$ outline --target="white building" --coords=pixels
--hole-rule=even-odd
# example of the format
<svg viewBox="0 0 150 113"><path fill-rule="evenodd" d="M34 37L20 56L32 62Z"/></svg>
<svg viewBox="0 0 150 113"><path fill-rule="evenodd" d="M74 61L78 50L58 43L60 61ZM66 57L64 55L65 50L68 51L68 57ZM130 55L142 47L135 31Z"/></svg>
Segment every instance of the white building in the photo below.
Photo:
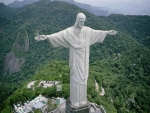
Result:
<svg viewBox="0 0 150 113"><path fill-rule="evenodd" d="M17 113L27 113L33 111L35 109L42 109L47 103L48 99L40 95L34 99L30 101L28 101L25 103L24 104L24 105L19 104L15 105L14 103L14 111Z"/></svg>

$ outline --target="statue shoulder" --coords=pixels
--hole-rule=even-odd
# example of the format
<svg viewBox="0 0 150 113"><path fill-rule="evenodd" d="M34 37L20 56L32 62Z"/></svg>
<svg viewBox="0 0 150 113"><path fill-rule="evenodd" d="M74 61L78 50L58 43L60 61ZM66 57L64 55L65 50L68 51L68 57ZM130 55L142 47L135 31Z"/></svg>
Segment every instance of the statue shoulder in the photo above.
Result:
<svg viewBox="0 0 150 113"><path fill-rule="evenodd" d="M69 34L73 31L73 27L69 27L65 29L60 32L64 34Z"/></svg>
<svg viewBox="0 0 150 113"><path fill-rule="evenodd" d="M85 26L82 28L86 31L92 30L90 27L86 26Z"/></svg>
<svg viewBox="0 0 150 113"><path fill-rule="evenodd" d="M73 27L69 27L65 29L65 31L69 31L73 29Z"/></svg>
<svg viewBox="0 0 150 113"><path fill-rule="evenodd" d="M69 27L65 29L58 32L59 33L63 33L61 34L67 33L73 28L71 27Z"/></svg>

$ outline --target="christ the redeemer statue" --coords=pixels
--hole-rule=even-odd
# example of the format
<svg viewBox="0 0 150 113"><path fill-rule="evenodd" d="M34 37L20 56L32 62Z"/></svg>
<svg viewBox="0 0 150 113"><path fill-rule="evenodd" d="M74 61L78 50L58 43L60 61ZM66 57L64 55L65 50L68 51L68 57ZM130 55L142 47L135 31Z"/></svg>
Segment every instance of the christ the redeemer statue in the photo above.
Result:
<svg viewBox="0 0 150 113"><path fill-rule="evenodd" d="M53 46L56 47L64 47L69 48L69 57L70 77L70 99L71 105L75 107L79 107L81 105L85 105L87 102L87 84L89 68L89 54L90 46L98 42L103 42L107 34L112 35L118 34L117 33L117 31L111 30L109 31L95 30L88 27L84 26L84 24L86 20L86 16L82 13L78 13L76 19L74 26L68 28L57 33L56 33L49 35L40 35L35 37L35 40L40 41L38 40L43 40L48 39Z"/></svg>

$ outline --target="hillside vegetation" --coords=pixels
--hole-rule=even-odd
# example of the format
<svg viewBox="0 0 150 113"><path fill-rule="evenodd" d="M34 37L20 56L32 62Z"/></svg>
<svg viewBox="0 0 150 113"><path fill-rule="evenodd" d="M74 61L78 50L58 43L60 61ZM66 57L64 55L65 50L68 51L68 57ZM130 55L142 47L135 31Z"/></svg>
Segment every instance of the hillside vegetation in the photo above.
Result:
<svg viewBox="0 0 150 113"><path fill-rule="evenodd" d="M105 18L104 16L105 21L107 20L109 22L114 22L115 25L117 29L118 29L126 34L127 34L131 36L139 42L141 43L150 49L150 35L149 28L150 24L149 20L150 22L150 17L145 15L146 16L134 16L130 15L126 16L122 15L111 15Z"/></svg>
<svg viewBox="0 0 150 113"><path fill-rule="evenodd" d="M16 16L19 11L20 8L12 8L8 7L2 3L0 3L0 17L5 18L11 18L15 16Z"/></svg>
<svg viewBox="0 0 150 113"><path fill-rule="evenodd" d="M29 43L28 51L22 54L22 52L15 52L15 56L25 58L25 63L21 66L21 70L12 74L5 74L1 70L0 83L0 102L2 112L5 113L12 110L12 105L20 100L23 101L31 99L40 94L49 97L56 96L64 96L66 99L69 95L69 75L68 60L69 54L67 49L63 48L53 48L48 41L43 41L37 42L34 38L39 30L39 34L49 34L54 33L74 25L77 13L82 12L88 17L85 25L94 29L109 30L113 29L118 31L118 34L114 36L107 36L102 44L95 44L91 46L90 53L90 70L88 84L88 97L89 101L94 102L100 105L103 105L108 113L124 113L128 112L133 113L149 113L150 101L149 102L150 94L150 62L149 37L150 29L147 28L150 23L150 16L133 16L113 15L106 17L97 17L84 10L79 8L74 5L62 2L51 2L48 0L43 0L27 6L20 9L13 18L0 18L0 35L1 39L0 43L1 47L0 49L1 53L0 58L0 69L4 70L4 61L6 54L13 50L13 43L17 40L21 45L23 40L18 40L18 36L20 36L20 30L24 30L24 33L28 33ZM39 87L34 91L26 88L27 83L33 80L61 80L63 83L63 89L60 95L56 92L55 87L46 89ZM101 96L96 91L94 83L95 79L101 88L101 85L105 90L105 95ZM59 76L61 73L62 77ZM32 93L32 95L27 95Z"/></svg>

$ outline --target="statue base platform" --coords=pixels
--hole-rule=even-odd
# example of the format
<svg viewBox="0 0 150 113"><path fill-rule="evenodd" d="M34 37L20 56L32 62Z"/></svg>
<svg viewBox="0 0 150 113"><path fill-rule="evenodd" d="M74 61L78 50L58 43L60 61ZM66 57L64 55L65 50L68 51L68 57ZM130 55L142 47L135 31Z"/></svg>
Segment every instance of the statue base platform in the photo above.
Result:
<svg viewBox="0 0 150 113"><path fill-rule="evenodd" d="M85 105L79 107L75 107L71 106L70 101L68 98L66 101L60 104L57 108L47 112L48 113L106 113L105 109L101 106L94 103L91 103L89 102Z"/></svg>
<svg viewBox="0 0 150 113"><path fill-rule="evenodd" d="M71 105L69 97L66 101L66 113L90 113L90 110L91 106L90 108L91 104L88 102L87 104L79 106L80 107L75 107Z"/></svg>

